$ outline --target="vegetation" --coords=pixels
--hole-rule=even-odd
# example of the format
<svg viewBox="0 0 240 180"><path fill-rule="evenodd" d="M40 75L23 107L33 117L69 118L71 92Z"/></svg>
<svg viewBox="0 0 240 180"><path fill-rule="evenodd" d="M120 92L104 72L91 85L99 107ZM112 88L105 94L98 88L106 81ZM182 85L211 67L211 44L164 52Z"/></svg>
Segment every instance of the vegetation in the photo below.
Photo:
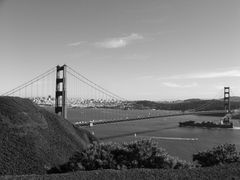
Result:
<svg viewBox="0 0 240 180"><path fill-rule="evenodd" d="M117 143L97 144L96 143L91 145L85 150L81 152L77 152L71 157L67 163L51 168L48 172L49 174L56 173L63 173L76 171L81 170L114 169L119 170L139 168L156 169L186 169L188 170L197 167L193 163L187 162L171 156L155 142L151 140L142 140L133 142L118 144ZM198 164L202 167L206 167L225 164L235 163L239 163L240 157L239 151L238 153L234 144L224 144L214 147L213 149L197 153L193 155L193 161L197 161Z"/></svg>
<svg viewBox="0 0 240 180"><path fill-rule="evenodd" d="M224 144L213 148L213 149L198 153L193 155L193 161L197 161L202 167L212 166L220 164L223 164L237 162L240 160L240 155L238 151L237 153L236 146L233 144Z"/></svg>
<svg viewBox="0 0 240 180"><path fill-rule="evenodd" d="M120 169L143 168L147 168L156 169L154 168L163 169L180 169L189 168L194 166L190 163L171 156L163 149L157 145L154 141L150 140L142 140L128 143L116 144L118 143L96 144L90 145L87 149L81 152L77 152L70 158L68 162L62 165L53 168L48 171L48 173L63 173L72 171L83 170L109 169Z"/></svg>

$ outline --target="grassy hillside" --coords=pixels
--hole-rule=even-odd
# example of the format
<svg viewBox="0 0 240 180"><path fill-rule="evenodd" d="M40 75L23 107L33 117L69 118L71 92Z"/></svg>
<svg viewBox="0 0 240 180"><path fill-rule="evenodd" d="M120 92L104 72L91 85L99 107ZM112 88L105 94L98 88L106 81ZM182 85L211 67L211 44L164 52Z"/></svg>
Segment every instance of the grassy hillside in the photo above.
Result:
<svg viewBox="0 0 240 180"><path fill-rule="evenodd" d="M40 174L45 173L47 168L60 163L64 163L76 150L83 149L90 143L91 143L97 139L87 131L82 129L76 128L69 122L33 104L30 100L13 97L0 97L0 170L0 174Z"/></svg>
<svg viewBox="0 0 240 180"><path fill-rule="evenodd" d="M135 179L140 180L160 180L158 179L169 180L175 179L182 180L190 180L194 179L203 180L235 180L240 179L240 163L235 163L231 164L223 165L205 168L201 168L186 170L185 169L179 170L169 170L147 169L142 169L120 170L106 170L84 171L80 171L72 173L62 174L45 175L41 176L36 175L22 176L9 176L1 177L0 179L7 180L43 180L41 179L50 180L69 180L67 179L76 180L97 180L95 179L102 180L131 180Z"/></svg>

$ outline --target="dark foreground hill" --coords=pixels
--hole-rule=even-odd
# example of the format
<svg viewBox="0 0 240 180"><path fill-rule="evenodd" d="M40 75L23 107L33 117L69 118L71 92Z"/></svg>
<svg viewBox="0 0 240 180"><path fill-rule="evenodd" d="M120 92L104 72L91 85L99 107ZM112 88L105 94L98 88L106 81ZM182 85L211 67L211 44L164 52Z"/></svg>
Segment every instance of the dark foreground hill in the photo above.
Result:
<svg viewBox="0 0 240 180"><path fill-rule="evenodd" d="M0 174L40 174L45 173L47 168L59 164L64 163L75 151L83 149L90 143L97 140L88 131L74 127L70 122L37 106L27 99L23 99L15 97L0 97Z"/></svg>
<svg viewBox="0 0 240 180"><path fill-rule="evenodd" d="M78 179L85 180L122 180L236 180L240 179L240 163L231 163L233 164L220 165L212 167L201 168L189 169L168 170L158 169L141 169L119 170L104 170L84 171L80 171L72 173L62 174L45 175L41 176L36 175L22 176L5 176L0 177L0 179L5 180L70 180L68 179L75 180L80 180Z"/></svg>

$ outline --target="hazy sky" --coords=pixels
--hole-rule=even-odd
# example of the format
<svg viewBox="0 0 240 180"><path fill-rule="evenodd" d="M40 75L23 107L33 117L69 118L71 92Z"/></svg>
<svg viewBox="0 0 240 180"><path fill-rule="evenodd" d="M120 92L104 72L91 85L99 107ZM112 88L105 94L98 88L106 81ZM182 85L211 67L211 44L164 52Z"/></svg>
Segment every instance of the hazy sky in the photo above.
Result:
<svg viewBox="0 0 240 180"><path fill-rule="evenodd" d="M96 83L117 94L128 99L144 99L159 100L182 99L197 97L204 98L213 98L225 86L231 86L235 95L240 95L240 0L234 0L0 0L0 71L1 93L11 89L33 78L58 64L66 63Z"/></svg>

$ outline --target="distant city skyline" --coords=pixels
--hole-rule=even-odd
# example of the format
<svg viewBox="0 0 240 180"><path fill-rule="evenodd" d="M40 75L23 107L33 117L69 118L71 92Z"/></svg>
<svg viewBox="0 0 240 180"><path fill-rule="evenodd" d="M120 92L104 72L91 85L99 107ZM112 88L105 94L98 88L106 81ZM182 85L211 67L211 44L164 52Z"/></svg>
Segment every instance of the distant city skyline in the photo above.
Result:
<svg viewBox="0 0 240 180"><path fill-rule="evenodd" d="M0 94L12 89L57 65L67 64L94 82L122 97L131 100L174 100L194 98L211 99L222 93L224 86L230 86L232 90L232 95L240 96L240 0L234 0L180 0L158 0L78 0L21 0L0 0L0 52L1 72L0 81L2 85L0 89Z"/></svg>

